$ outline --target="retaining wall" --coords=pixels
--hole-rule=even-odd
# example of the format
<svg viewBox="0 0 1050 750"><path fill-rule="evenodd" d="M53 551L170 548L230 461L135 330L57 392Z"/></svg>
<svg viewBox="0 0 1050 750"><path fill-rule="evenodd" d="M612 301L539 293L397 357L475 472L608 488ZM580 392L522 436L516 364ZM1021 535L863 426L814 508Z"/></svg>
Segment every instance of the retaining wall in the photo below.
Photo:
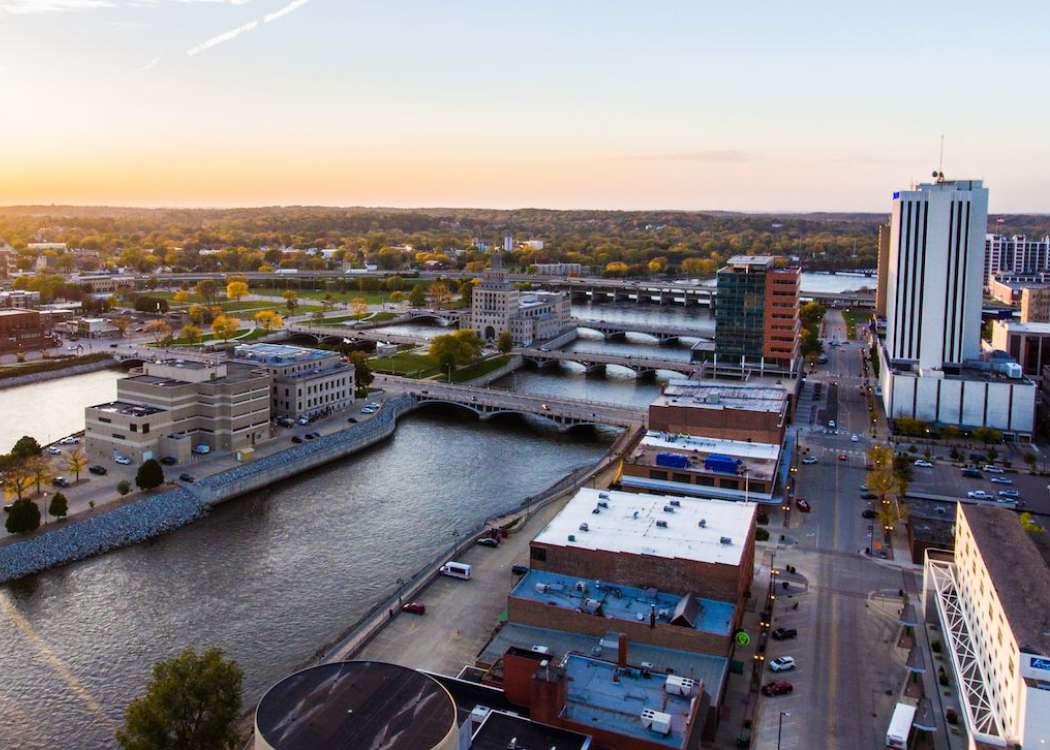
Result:
<svg viewBox="0 0 1050 750"><path fill-rule="evenodd" d="M119 367L118 363L110 358L84 364L56 370L47 371L0 379L0 390L8 388L93 372L101 370Z"/></svg>

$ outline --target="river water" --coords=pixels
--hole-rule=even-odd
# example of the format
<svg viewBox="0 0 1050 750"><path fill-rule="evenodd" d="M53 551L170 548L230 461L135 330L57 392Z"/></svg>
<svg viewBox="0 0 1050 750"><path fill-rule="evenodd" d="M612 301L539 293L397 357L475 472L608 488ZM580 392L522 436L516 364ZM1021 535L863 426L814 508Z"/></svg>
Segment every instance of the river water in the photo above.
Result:
<svg viewBox="0 0 1050 750"><path fill-rule="evenodd" d="M116 395L116 381L125 374L114 370L104 370L96 372L0 390L0 452L7 452L22 435L29 435L36 438L40 443L51 442L84 428L84 407L113 400Z"/></svg>

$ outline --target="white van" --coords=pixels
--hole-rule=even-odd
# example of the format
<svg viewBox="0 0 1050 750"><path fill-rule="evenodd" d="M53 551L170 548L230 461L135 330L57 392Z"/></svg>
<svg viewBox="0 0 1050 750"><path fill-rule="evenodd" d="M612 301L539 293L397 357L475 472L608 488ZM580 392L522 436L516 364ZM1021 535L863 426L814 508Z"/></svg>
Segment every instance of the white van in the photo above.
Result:
<svg viewBox="0 0 1050 750"><path fill-rule="evenodd" d="M453 561L449 561L440 568L440 573L444 575L465 580L470 580L472 571L471 565Z"/></svg>

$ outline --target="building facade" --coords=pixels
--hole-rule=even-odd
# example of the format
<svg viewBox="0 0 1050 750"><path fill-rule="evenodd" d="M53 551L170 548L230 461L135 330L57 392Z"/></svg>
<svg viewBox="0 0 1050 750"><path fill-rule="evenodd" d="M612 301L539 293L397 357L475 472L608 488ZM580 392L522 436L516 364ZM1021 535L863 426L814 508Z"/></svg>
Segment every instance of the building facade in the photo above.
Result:
<svg viewBox="0 0 1050 750"><path fill-rule="evenodd" d="M300 418L316 416L346 409L352 406L355 389L354 368L346 363L337 352L278 344L246 344L237 346L234 352L234 360L255 366L266 371L272 377L270 410L274 417Z"/></svg>
<svg viewBox="0 0 1050 750"><path fill-rule="evenodd" d="M1050 322L1019 322L1011 320L995 320L992 324L992 345L994 349L1006 352L1021 365L1023 373L1030 377L1040 377L1044 368L1050 364Z"/></svg>
<svg viewBox="0 0 1050 750"><path fill-rule="evenodd" d="M1050 285L1046 286L1038 286L1026 287L1022 290L1021 299L1021 310L1020 319L1022 323L1050 323Z"/></svg>
<svg viewBox="0 0 1050 750"><path fill-rule="evenodd" d="M14 308L0 310L0 352L15 352L35 350L48 347L54 343L47 334L44 328L41 316L39 311Z"/></svg>
<svg viewBox="0 0 1050 750"><path fill-rule="evenodd" d="M117 401L89 407L85 410L85 451L92 460L109 460L122 455L137 465L150 458L173 457L180 463L187 461L193 452L234 451L246 450L270 436L269 375L260 369L234 363L168 359L145 363L129 377L117 381Z"/></svg>
<svg viewBox="0 0 1050 750"><path fill-rule="evenodd" d="M799 361L800 339L799 295L800 289L800 268L787 266L774 256L733 256L717 274L718 295L715 310L716 330L714 348L693 350L695 358L721 365L795 372Z"/></svg>
<svg viewBox="0 0 1050 750"><path fill-rule="evenodd" d="M572 329L571 301L568 295L561 293L537 292L523 292L511 284L503 267L501 253L493 254L491 266L484 274L481 283L474 288L472 295L470 326L486 341L495 341L503 331L509 331L515 346L530 346L537 342L548 340Z"/></svg>
<svg viewBox="0 0 1050 750"><path fill-rule="evenodd" d="M558 276L581 276L584 272L584 266L579 263L569 263L561 262L559 263L538 263L533 265L534 272L539 275Z"/></svg>
<svg viewBox="0 0 1050 750"><path fill-rule="evenodd" d="M1004 235L987 234L985 238L984 269L985 284L988 285L993 276L1004 272L1023 273L1037 273L1050 271L1050 235L1040 239L1030 239L1024 235L1002 236Z"/></svg>
<svg viewBox="0 0 1050 750"><path fill-rule="evenodd" d="M959 686L969 748L1002 747L1006 748L1041 747L1050 741L1050 572L1045 555L1022 526L1016 514L1004 508L959 503L957 512L954 551L947 559L928 554L924 567L924 602L927 620L939 622L954 684Z"/></svg>
<svg viewBox="0 0 1050 750"><path fill-rule="evenodd" d="M1003 272L992 276L987 283L988 294L994 299L1007 305L1017 306L1021 303L1024 290L1030 288L1041 288L1050 286L1050 272L1028 273Z"/></svg>
<svg viewBox="0 0 1050 750"><path fill-rule="evenodd" d="M651 430L721 439L776 444L782 444L790 416L791 398L789 392L783 387L674 379L669 382L660 396L649 405L648 425Z"/></svg>
<svg viewBox="0 0 1050 750"><path fill-rule="evenodd" d="M921 368L939 367L943 363L956 363L979 356L980 324L982 297L982 243L987 222L988 192L978 180L939 181L922 184L913 190L894 193L891 212L890 251L887 279L887 328L886 345L891 359L915 361Z"/></svg>

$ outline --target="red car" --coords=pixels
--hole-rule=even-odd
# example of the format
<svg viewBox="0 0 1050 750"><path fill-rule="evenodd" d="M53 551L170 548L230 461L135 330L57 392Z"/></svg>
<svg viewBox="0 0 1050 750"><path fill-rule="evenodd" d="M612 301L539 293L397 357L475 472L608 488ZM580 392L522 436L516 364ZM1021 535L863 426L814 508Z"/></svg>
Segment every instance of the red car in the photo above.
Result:
<svg viewBox="0 0 1050 750"><path fill-rule="evenodd" d="M840 453L838 456L838 460L841 461L846 461L848 460L848 456L844 453Z"/></svg>
<svg viewBox="0 0 1050 750"><path fill-rule="evenodd" d="M403 604L402 608L402 612L420 615L424 615L426 610L425 605L419 602L411 602Z"/></svg>
<svg viewBox="0 0 1050 750"><path fill-rule="evenodd" d="M776 696L789 694L793 692L793 684L785 680L774 680L764 685L761 689L763 696Z"/></svg>
<svg viewBox="0 0 1050 750"><path fill-rule="evenodd" d="M807 513L811 512L811 506L805 498L797 498L795 502L796 506L800 512Z"/></svg>

